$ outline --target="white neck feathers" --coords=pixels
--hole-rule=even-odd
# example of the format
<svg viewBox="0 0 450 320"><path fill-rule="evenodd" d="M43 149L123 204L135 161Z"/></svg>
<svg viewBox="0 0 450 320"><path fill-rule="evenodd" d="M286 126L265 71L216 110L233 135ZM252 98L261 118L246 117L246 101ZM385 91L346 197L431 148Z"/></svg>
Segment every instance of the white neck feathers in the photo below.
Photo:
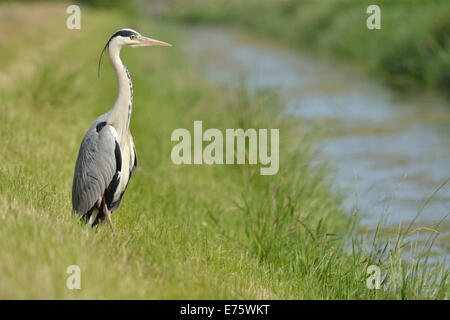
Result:
<svg viewBox="0 0 450 320"><path fill-rule="evenodd" d="M113 107L110 111L108 117L108 123L115 127L116 131L122 131L129 130L129 125L132 107L133 92L131 78L127 69L120 59L120 47L116 45L112 44L108 48L108 56L116 75L118 87L118 95Z"/></svg>

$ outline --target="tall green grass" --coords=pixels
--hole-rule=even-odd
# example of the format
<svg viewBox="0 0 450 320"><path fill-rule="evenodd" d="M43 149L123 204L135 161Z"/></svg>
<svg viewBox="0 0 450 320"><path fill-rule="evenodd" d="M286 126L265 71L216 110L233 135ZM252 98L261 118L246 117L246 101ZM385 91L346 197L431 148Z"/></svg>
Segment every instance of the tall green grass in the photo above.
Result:
<svg viewBox="0 0 450 320"><path fill-rule="evenodd" d="M239 25L280 40L292 46L307 49L312 53L348 62L366 70L372 75L380 77L395 87L405 89L437 90L445 94L449 92L450 86L450 23L448 18L450 10L450 2L443 0L394 0L378 1L324 0L320 1L302 0L268 1L250 0L246 1L226 0L173 1L166 17L191 23L230 24ZM367 7L376 3L381 9L381 30L370 30L366 29Z"/></svg>
<svg viewBox="0 0 450 320"><path fill-rule="evenodd" d="M172 298L227 298L364 299L399 298L448 299L448 271L441 265L416 267L415 260L404 261L398 251L400 246L389 247L379 252L371 250L356 233L357 221L342 212L339 196L330 192L326 166L314 166L314 134L300 131L297 120L283 118L272 111L277 105L276 94L253 92L243 86L216 88L191 69L180 49L183 33L179 27L135 18L115 12L83 9L83 28L77 32L65 29L65 10L44 23L55 33L41 33L43 46L38 44L4 63L8 81L2 84L0 107L0 140L2 147L0 168L0 298ZM121 55L134 80L134 108L131 124L138 155L139 167L128 188L119 210L113 214L117 236L113 237L108 228L91 229L81 224L71 213L70 195L73 170L80 141L93 120L112 106L116 93L116 82L111 67L104 61L100 80L96 74L96 64L99 52L111 33L123 26L133 27L144 34L175 44L172 48L125 49ZM177 128L192 128L194 120L203 120L203 127L226 128L280 128L280 172L274 176L260 176L257 166L240 165L230 166L175 166L170 159L170 133ZM369 290L366 286L366 270L370 264L378 264L385 276L382 290ZM74 264L81 266L81 290L66 289L67 267ZM19 63L22 72L14 72Z"/></svg>

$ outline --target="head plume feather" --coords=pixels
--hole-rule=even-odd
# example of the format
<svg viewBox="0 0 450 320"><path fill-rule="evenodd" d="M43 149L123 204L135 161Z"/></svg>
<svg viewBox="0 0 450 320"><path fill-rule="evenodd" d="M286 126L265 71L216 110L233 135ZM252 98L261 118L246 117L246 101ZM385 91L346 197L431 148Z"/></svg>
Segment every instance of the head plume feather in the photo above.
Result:
<svg viewBox="0 0 450 320"><path fill-rule="evenodd" d="M106 44L102 51L101 52L98 63L98 77L99 79L100 75L101 62L103 54L107 48L110 42L110 39Z"/></svg>

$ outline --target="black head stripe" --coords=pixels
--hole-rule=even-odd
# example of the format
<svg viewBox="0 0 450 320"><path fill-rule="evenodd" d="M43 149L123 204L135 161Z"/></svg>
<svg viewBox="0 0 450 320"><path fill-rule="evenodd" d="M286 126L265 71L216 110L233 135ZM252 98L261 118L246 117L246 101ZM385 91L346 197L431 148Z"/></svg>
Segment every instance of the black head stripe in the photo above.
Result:
<svg viewBox="0 0 450 320"><path fill-rule="evenodd" d="M130 30L120 30L118 31L112 35L111 39L108 41L112 41L110 40L117 36L128 37L132 35L139 35L135 32Z"/></svg>

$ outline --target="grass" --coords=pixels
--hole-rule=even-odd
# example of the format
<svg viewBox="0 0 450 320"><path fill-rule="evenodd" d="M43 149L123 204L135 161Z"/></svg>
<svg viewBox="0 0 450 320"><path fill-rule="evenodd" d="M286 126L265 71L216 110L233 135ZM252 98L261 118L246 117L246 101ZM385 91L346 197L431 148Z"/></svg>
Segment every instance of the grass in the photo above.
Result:
<svg viewBox="0 0 450 320"><path fill-rule="evenodd" d="M362 68L371 75L381 78L389 84L399 89L439 91L447 95L450 88L450 23L448 17L450 10L450 2L443 0L387 0L376 3L381 9L381 30L367 30L366 25L366 8L374 1L330 0L315 1L307 0L265 1L251 0L246 1L228 0L198 1L173 1L166 15L174 20L192 23L216 23L239 25L287 43L288 45L305 49L314 54L343 61Z"/></svg>
<svg viewBox="0 0 450 320"><path fill-rule="evenodd" d="M404 261L401 257L402 235L397 243L378 240L368 243L355 233L357 222L342 212L339 195L331 194L326 167L312 166L315 155L312 134L301 132L297 120L279 117L273 110L277 102L276 94L251 92L244 87L216 88L191 69L179 48L183 32L180 27L125 15L120 12L83 8L82 30L73 32L65 28L65 5L48 4L49 9L42 9L41 4L3 4L0 12L9 12L15 19L0 22L1 28L15 28L15 35L5 39L2 63L0 105L0 140L2 148L0 169L0 299L66 299L70 298L179 299L439 299L448 298L448 269L419 260ZM138 153L139 167L128 188L119 210L113 214L117 237L113 237L108 227L92 229L80 224L71 213L71 183L78 147L85 132L95 118L112 106L116 93L116 82L110 66L104 61L101 79L97 79L96 64L102 45L113 31L124 26L133 27L145 34L175 44L172 48L125 49L121 56L134 80L134 108L131 127ZM257 166L175 166L170 160L170 133L177 128L192 129L193 121L202 119L204 127L224 128L280 128L280 172L274 176L260 176ZM366 289L367 267L377 263L384 272L383 290ZM67 267L75 264L81 267L81 290L66 289ZM27 47L20 50L17 39ZM9 54L15 47L18 54Z"/></svg>

